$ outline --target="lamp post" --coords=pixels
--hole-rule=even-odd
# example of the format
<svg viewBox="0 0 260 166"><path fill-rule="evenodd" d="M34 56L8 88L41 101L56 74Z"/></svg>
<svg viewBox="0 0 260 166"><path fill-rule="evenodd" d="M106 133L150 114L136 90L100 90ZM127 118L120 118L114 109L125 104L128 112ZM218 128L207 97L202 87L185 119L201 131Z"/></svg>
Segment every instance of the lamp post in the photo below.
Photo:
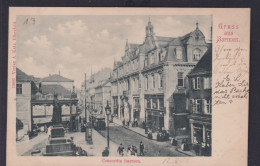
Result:
<svg viewBox="0 0 260 166"><path fill-rule="evenodd" d="M109 149L109 116L111 112L111 108L108 103L108 99L107 101L107 106L105 108L106 113L107 117L107 146Z"/></svg>

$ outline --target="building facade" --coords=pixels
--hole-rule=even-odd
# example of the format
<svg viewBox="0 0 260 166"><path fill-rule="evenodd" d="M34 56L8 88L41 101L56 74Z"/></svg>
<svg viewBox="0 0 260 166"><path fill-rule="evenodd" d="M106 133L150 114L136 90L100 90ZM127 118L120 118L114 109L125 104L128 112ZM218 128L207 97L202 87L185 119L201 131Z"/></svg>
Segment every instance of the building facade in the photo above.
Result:
<svg viewBox="0 0 260 166"><path fill-rule="evenodd" d="M100 71L94 74L93 74L81 84L80 99L79 99L82 112L80 116L85 118L83 119L89 119L89 115L93 113L99 113L102 109L104 114L104 111L103 100L108 98L108 93L111 86L109 86L110 82L107 81L110 77L111 72L111 68L105 68ZM86 108L86 113L87 115L85 117L85 110ZM105 86L104 88L102 87ZM110 102L110 97L109 100Z"/></svg>
<svg viewBox="0 0 260 166"><path fill-rule="evenodd" d="M36 94L38 89L34 82L35 80L36 79L32 76L30 76L28 75L18 68L16 70L16 118L20 120L23 124L23 129L17 133L19 138L26 134L30 130L32 126L31 119L31 105L32 95Z"/></svg>
<svg viewBox="0 0 260 166"><path fill-rule="evenodd" d="M188 75L189 81L188 79L189 84L187 94L187 98L189 102L189 111L190 113L188 117L189 121L190 133L190 141L192 145L205 146L209 147L211 150L211 145L212 115L212 77L212 52L210 48L196 66Z"/></svg>
<svg viewBox="0 0 260 166"><path fill-rule="evenodd" d="M160 128L165 128L172 135L176 135L176 131L177 131L175 123L181 117L188 115L188 109L186 108L185 89L185 85L187 81L186 76L194 67L208 48L208 45L202 32L200 31L197 23L195 30L183 36L174 38L172 37L164 37L155 35L153 25L149 19L146 29L146 35L143 44L133 44L126 42L125 53L121 61L115 61L111 80L112 90L111 94L112 108L113 113L116 118L121 121L123 120L133 122L136 118L139 123L145 122L148 127L155 131L156 131ZM174 97L176 96L182 96L181 99Z"/></svg>
<svg viewBox="0 0 260 166"><path fill-rule="evenodd" d="M104 115L106 114L105 109L106 105L107 107L107 101L110 106L111 104L111 84L109 80L106 80L105 82L95 88L95 106L97 110L97 113L100 114Z"/></svg>

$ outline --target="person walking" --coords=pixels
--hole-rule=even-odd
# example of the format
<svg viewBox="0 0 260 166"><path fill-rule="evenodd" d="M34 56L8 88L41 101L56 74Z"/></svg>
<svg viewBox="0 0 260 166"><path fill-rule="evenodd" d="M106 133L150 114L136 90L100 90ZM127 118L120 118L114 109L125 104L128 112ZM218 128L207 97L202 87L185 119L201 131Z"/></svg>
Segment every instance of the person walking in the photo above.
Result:
<svg viewBox="0 0 260 166"><path fill-rule="evenodd" d="M140 145L140 156L144 156L144 151L143 153L144 147L144 146L141 140Z"/></svg>
<svg viewBox="0 0 260 166"><path fill-rule="evenodd" d="M130 152L131 156L136 156L136 152L134 146L132 144Z"/></svg>
<svg viewBox="0 0 260 166"><path fill-rule="evenodd" d="M122 155L123 157L123 152L124 148L122 144L123 143L121 143L118 148L117 151L121 157Z"/></svg>

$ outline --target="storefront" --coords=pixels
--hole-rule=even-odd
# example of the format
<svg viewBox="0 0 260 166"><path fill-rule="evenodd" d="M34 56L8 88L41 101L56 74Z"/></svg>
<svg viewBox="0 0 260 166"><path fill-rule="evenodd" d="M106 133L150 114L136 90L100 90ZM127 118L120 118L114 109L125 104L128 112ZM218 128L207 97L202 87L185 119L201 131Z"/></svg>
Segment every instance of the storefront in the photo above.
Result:
<svg viewBox="0 0 260 166"><path fill-rule="evenodd" d="M162 129L164 126L164 113L165 115L164 106L164 99L162 95L145 95L145 102L146 120L146 126L150 128L153 132L157 132L159 130L157 129Z"/></svg>
<svg viewBox="0 0 260 166"><path fill-rule="evenodd" d="M191 143L194 144L200 144L205 143L211 145L211 124L209 124L198 122L192 122L191 125Z"/></svg>
<svg viewBox="0 0 260 166"><path fill-rule="evenodd" d="M211 136L212 132L211 131L211 123L203 121L195 121L192 119L190 119L190 133L191 139L190 139L192 146L195 151L197 155L207 156L211 156L211 141L212 143Z"/></svg>

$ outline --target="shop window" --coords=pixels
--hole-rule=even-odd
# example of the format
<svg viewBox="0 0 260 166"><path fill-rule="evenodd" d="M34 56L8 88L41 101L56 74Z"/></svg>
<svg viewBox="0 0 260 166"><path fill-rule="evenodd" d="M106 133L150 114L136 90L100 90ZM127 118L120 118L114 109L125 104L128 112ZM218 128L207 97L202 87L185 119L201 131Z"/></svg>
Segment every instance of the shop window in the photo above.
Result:
<svg viewBox="0 0 260 166"><path fill-rule="evenodd" d="M158 105L157 100L158 99L154 98L152 100L152 108L154 109L158 109Z"/></svg>
<svg viewBox="0 0 260 166"><path fill-rule="evenodd" d="M148 97L148 99L146 99L146 105L147 103L146 108L151 108L151 101Z"/></svg>
<svg viewBox="0 0 260 166"><path fill-rule="evenodd" d="M163 98L159 98L159 108L160 110L164 110L164 102Z"/></svg>
<svg viewBox="0 0 260 166"><path fill-rule="evenodd" d="M184 85L184 83L183 72L178 72L177 76L178 74L177 78L178 76L178 85L179 87L183 87Z"/></svg>
<svg viewBox="0 0 260 166"><path fill-rule="evenodd" d="M200 124L198 124L194 123L193 126L193 143L196 144L201 144L203 141L203 126Z"/></svg>
<svg viewBox="0 0 260 166"><path fill-rule="evenodd" d="M204 113L209 114L211 114L212 113L211 108L211 100L209 99L204 99Z"/></svg>
<svg viewBox="0 0 260 166"><path fill-rule="evenodd" d="M212 81L211 77L204 77L203 81L204 85L204 89L211 89L212 88L211 83L212 85Z"/></svg>
<svg viewBox="0 0 260 166"><path fill-rule="evenodd" d="M206 139L206 143L210 145L208 146L211 146L211 132L212 134L211 130L211 126L209 125L207 125L206 128L206 133L205 131L206 136L205 134Z"/></svg>
<svg viewBox="0 0 260 166"><path fill-rule="evenodd" d="M200 77L195 77L197 78L192 78L192 81L193 89L200 89Z"/></svg>
<svg viewBox="0 0 260 166"><path fill-rule="evenodd" d="M177 47L176 50L176 54L177 60L182 60L183 59L182 54L182 48L181 47Z"/></svg>
<svg viewBox="0 0 260 166"><path fill-rule="evenodd" d="M197 61L200 60L201 56L201 50L198 48L196 48L193 52L193 59Z"/></svg>
<svg viewBox="0 0 260 166"><path fill-rule="evenodd" d="M16 94L22 94L22 84L16 84Z"/></svg>

